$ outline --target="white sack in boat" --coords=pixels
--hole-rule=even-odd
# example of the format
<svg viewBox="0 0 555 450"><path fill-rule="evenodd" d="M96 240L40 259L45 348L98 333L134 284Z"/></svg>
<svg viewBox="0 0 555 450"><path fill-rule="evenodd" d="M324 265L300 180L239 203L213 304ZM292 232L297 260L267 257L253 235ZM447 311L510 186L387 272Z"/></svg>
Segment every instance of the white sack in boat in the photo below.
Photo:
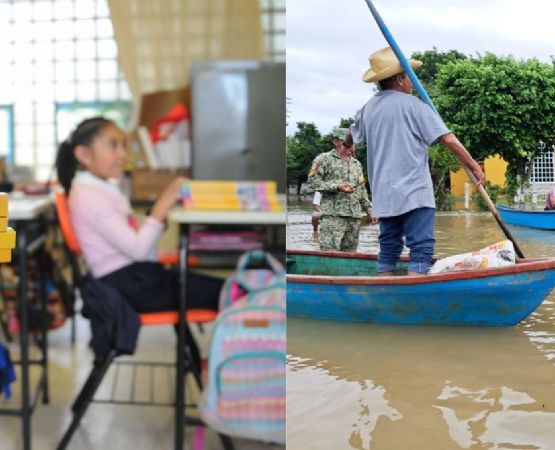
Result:
<svg viewBox="0 0 555 450"><path fill-rule="evenodd" d="M515 264L515 253L513 243L509 240L504 240L477 251L463 254L450 256L436 261L431 268L430 273L432 274L453 271L472 270L510 266Z"/></svg>

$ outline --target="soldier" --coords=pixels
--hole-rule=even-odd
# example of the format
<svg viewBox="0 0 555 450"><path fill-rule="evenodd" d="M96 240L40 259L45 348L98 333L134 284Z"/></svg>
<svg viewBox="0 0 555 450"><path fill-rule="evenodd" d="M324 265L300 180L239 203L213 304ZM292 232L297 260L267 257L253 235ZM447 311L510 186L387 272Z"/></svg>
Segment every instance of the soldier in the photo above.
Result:
<svg viewBox="0 0 555 450"><path fill-rule="evenodd" d="M320 206L321 200L321 192L316 191L312 202L313 208L312 216L313 236L315 241L318 241L318 228L322 211ZM335 126L332 132L332 142L335 149L339 151L340 148L343 144L343 140L341 136L346 136L348 129L341 129ZM355 156L354 151L352 155Z"/></svg>
<svg viewBox="0 0 555 450"><path fill-rule="evenodd" d="M371 206L365 186L361 163L352 156L352 150L341 145L337 145L333 150L319 155L314 160L308 179L308 184L311 189L321 192L322 196L321 205L322 210L320 236L320 250L333 250L355 252L357 248L362 216L371 216Z"/></svg>

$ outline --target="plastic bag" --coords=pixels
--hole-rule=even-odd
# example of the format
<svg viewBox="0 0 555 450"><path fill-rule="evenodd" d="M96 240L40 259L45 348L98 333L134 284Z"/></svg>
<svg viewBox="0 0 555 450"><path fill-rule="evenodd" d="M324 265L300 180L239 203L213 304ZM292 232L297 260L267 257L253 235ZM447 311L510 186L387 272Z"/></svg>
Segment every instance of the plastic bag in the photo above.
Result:
<svg viewBox="0 0 555 450"><path fill-rule="evenodd" d="M431 268L430 273L431 274L455 271L472 270L510 266L515 264L515 253L513 243L508 240L503 240L478 251L450 256L436 261Z"/></svg>

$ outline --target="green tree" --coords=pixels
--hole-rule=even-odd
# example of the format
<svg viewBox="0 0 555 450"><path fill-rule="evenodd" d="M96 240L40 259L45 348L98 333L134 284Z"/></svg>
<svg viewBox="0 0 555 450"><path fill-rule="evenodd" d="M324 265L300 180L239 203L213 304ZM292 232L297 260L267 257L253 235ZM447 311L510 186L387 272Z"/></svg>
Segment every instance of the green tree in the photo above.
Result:
<svg viewBox="0 0 555 450"><path fill-rule="evenodd" d="M326 144L319 131L314 123L301 122L297 122L297 130L293 136L287 138L286 158L287 164L287 185L297 185L297 193L299 194L302 183L306 182L312 161L319 154L330 149L330 144Z"/></svg>
<svg viewBox="0 0 555 450"><path fill-rule="evenodd" d="M457 61L440 66L436 77L436 104L445 122L469 150L475 159L481 160L493 155L500 155L508 164L509 177L520 175L522 180L526 180L526 168L531 158L551 147L554 142L555 104L555 63L549 65L536 60L518 61L511 57L501 57L491 54Z"/></svg>
<svg viewBox="0 0 555 450"><path fill-rule="evenodd" d="M441 145L434 145L429 150L429 160L430 170L434 187L434 191L437 210L447 211L452 209L454 199L450 190L450 171L456 171L460 168L460 164L453 154L447 149Z"/></svg>
<svg viewBox="0 0 555 450"><path fill-rule="evenodd" d="M445 148L439 144L430 148L429 153L430 169L434 186L436 206L439 210L451 210L453 202L453 197L450 191L450 171L456 171L460 166L457 159ZM410 57L423 62L422 68L417 69L417 76L432 99L436 97L437 91L436 80L439 69L444 65L467 59L467 56L455 50L450 50L446 52L438 52L437 48L433 46L433 49L421 52L414 52Z"/></svg>
<svg viewBox="0 0 555 450"><path fill-rule="evenodd" d="M287 167L287 182L288 186L295 185L299 195L302 183L306 182L313 160L318 154L329 151L333 148L333 144L332 140L333 136L332 132L322 136L314 123L297 122L297 130L293 136L287 137L286 161ZM367 181L366 156L366 146L358 146L356 156L363 166L364 175ZM355 119L352 118L342 118L339 122L339 127L348 129Z"/></svg>
<svg viewBox="0 0 555 450"><path fill-rule="evenodd" d="M433 46L433 49L420 52L414 52L411 56L411 58L419 60L423 62L423 65L416 72L419 79L430 96L433 98L436 93L436 88L435 84L439 68L444 65L458 61L467 59L467 56L455 50L450 50L446 52L438 52L437 48Z"/></svg>

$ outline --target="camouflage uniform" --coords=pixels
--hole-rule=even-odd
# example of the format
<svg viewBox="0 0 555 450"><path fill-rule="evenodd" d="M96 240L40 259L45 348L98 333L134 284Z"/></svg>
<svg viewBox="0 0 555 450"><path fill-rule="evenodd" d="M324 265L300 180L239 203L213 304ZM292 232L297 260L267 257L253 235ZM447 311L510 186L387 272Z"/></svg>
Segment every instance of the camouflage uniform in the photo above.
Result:
<svg viewBox="0 0 555 450"><path fill-rule="evenodd" d="M362 167L359 161L354 156L345 161L335 149L315 157L308 179L308 184L311 189L322 192L321 209L322 209L320 239L320 250L356 251L357 249L361 220L364 214L371 214L371 206L365 186ZM357 188L354 193L345 193L337 190L337 184L348 183Z"/></svg>

